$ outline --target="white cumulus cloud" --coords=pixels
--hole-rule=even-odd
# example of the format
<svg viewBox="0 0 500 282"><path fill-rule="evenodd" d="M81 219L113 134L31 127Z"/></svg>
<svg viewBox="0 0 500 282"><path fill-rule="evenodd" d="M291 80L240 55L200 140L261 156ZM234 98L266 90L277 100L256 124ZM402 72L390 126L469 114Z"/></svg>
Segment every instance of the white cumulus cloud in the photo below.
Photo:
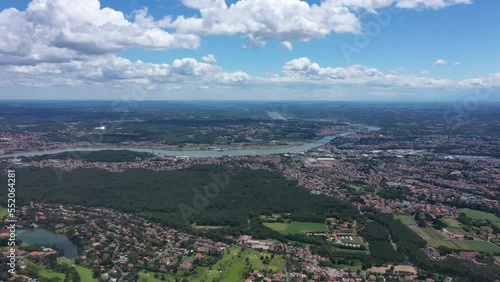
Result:
<svg viewBox="0 0 500 282"><path fill-rule="evenodd" d="M448 64L448 62L442 59L439 59L435 61L434 64L435 65L444 65Z"/></svg>
<svg viewBox="0 0 500 282"><path fill-rule="evenodd" d="M293 51L293 46L291 42L287 41L282 41L280 44L283 49L291 51L292 49Z"/></svg>
<svg viewBox="0 0 500 282"><path fill-rule="evenodd" d="M470 4L471 0L325 0L316 5L300 0L240 0L228 6L224 0L181 0L185 6L199 10L200 15L193 17L180 16L173 20L170 27L174 28L178 31L201 35L213 34L220 35L227 35L242 34L255 44L246 43L244 48L252 48L264 46L266 41L275 40L282 42L306 41L316 38L321 38L333 33L356 33L362 30L361 16L363 11L375 13L380 9L396 7L404 9L423 9L428 8L437 9L459 4ZM288 48L288 43L282 43L282 47Z"/></svg>
<svg viewBox="0 0 500 282"><path fill-rule="evenodd" d="M203 62L208 63L216 63L217 61L214 55L212 54L208 54L207 56L203 56L202 59Z"/></svg>
<svg viewBox="0 0 500 282"><path fill-rule="evenodd" d="M169 33L153 25L151 20L143 12L136 15L136 19L140 19L138 23L132 22L126 19L122 12L116 11L110 8L101 8L99 0L32 0L25 11L19 11L12 8L0 11L0 64L35 64L41 62L60 62L85 59L89 56L117 53L133 47L149 49L194 48L199 46L199 37L191 34ZM156 24L163 27L168 21Z"/></svg>

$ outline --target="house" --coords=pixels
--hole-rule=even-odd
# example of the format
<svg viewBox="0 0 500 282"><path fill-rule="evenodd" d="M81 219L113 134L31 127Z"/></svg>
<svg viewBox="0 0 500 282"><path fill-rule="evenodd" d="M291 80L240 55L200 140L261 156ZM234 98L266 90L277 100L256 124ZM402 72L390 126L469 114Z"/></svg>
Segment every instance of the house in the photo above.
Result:
<svg viewBox="0 0 500 282"><path fill-rule="evenodd" d="M51 255L57 255L57 252L55 251L41 252L37 251L33 251L28 254L29 258L36 259L43 257L45 257Z"/></svg>
<svg viewBox="0 0 500 282"><path fill-rule="evenodd" d="M480 252L475 252L461 251L459 254L459 258L464 260L473 261L479 253Z"/></svg>
<svg viewBox="0 0 500 282"><path fill-rule="evenodd" d="M185 262L181 264L180 265L179 267L184 270L189 269L192 267L192 263L190 262Z"/></svg>
<svg viewBox="0 0 500 282"><path fill-rule="evenodd" d="M174 263L174 259L170 257L164 257L160 259L160 264L168 266L172 265Z"/></svg>

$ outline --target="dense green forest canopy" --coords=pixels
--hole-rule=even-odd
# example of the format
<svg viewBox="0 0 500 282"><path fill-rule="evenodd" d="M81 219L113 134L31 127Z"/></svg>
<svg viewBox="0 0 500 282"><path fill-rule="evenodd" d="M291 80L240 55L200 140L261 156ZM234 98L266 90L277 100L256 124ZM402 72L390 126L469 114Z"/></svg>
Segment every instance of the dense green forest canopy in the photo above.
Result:
<svg viewBox="0 0 500 282"><path fill-rule="evenodd" d="M322 222L328 217L356 218L360 216L358 211L351 205L323 195L312 195L309 190L299 186L293 181L287 180L277 173L263 170L239 169L210 165L204 165L176 171L156 171L141 169L133 169L122 172L114 172L98 169L80 169L56 174L54 169L44 168L25 168L17 171L18 201L25 203L29 201L108 207L123 211L148 215L172 226L188 226L195 222L199 225L211 225L241 227L248 225L248 220L262 214L279 213L289 213L292 220Z"/></svg>
<svg viewBox="0 0 500 282"><path fill-rule="evenodd" d="M322 195L314 195L308 190L274 172L263 170L255 170L213 165L200 165L185 170L169 171L156 171L141 169L133 169L122 172L113 172L97 169L79 169L63 172L48 168L25 168L17 170L17 197L19 204L26 204L30 201L107 207L144 216L172 227L189 229L194 233L203 233L211 238L222 240L228 235L250 234L257 238L272 238L304 242L311 245L314 252L329 257L332 263L336 263L339 258L362 261L365 268L374 264L411 262L421 269L430 273L437 272L456 277L462 277L469 281L494 281L498 268L494 266L480 269L472 267L470 263L458 260L431 261L420 249L425 246L425 241L402 223L393 219L391 215L384 215L374 211L367 211L363 216L351 204ZM324 222L327 217L335 217L347 220L356 219L364 226L361 233L369 243L371 254L355 253L348 253L332 249L324 239L298 234L283 235L264 226L258 215L269 215L273 213L289 214L288 217L295 221ZM224 226L223 228L203 231L190 229L192 224ZM1 194L0 201L6 201L5 194ZM1 175L1 181L5 181L5 175ZM393 248L390 237L397 247Z"/></svg>

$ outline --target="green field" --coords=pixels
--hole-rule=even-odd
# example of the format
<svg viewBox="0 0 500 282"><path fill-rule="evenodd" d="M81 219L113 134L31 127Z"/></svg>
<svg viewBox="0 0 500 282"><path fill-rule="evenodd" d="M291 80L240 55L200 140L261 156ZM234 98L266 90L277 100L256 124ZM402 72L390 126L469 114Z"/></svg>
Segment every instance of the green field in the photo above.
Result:
<svg viewBox="0 0 500 282"><path fill-rule="evenodd" d="M156 273L152 272L143 270L139 272L138 273L139 277L138 282L161 282L165 281L169 282L173 282L176 280L169 274L165 274L165 280L162 280L154 277L154 274Z"/></svg>
<svg viewBox="0 0 500 282"><path fill-rule="evenodd" d="M460 240L456 242L459 245L465 250L476 251L494 254L500 254L500 247L490 242L478 240Z"/></svg>
<svg viewBox="0 0 500 282"><path fill-rule="evenodd" d="M449 227L452 227L457 228L461 227L460 222L459 224L458 220L446 218L444 218L440 220Z"/></svg>
<svg viewBox="0 0 500 282"><path fill-rule="evenodd" d="M88 268L76 265L75 266L74 260L70 259L66 257L58 257L57 259L58 263L63 264L74 266L74 267L78 273L82 281L97 281L97 279L94 279L92 270Z"/></svg>
<svg viewBox="0 0 500 282"><path fill-rule="evenodd" d="M462 250L460 247L455 244L450 240L434 239L430 239L428 240L427 241L427 246L435 247L436 248L440 246L445 246L453 250Z"/></svg>
<svg viewBox="0 0 500 282"><path fill-rule="evenodd" d="M247 257L251 269L255 269L259 270L270 269L274 272L282 272L284 269L285 261L281 256L277 256L270 261L269 265L264 264L260 259L261 256L271 256L271 254L264 252L260 252L250 249L243 249L235 247L232 247L229 253L225 253L221 260L220 260L210 269L199 267L198 266L197 271L200 277L196 279L192 279L192 281L201 282L208 282L216 280L223 282L228 282L241 281L246 267L246 259Z"/></svg>
<svg viewBox="0 0 500 282"><path fill-rule="evenodd" d="M427 246L437 247L441 246L445 246L451 249L460 250L460 248L451 241L443 234L439 231L429 227L425 228L421 228L415 225L411 225L407 226L409 227L423 239L427 242Z"/></svg>
<svg viewBox="0 0 500 282"><path fill-rule="evenodd" d="M414 222L414 217L410 215L394 215L394 219L400 220L403 224L408 225L416 225L415 220Z"/></svg>
<svg viewBox="0 0 500 282"><path fill-rule="evenodd" d="M29 260L26 260L27 266L28 266L34 270L40 277L47 279L58 278L62 281L65 279L65 274L53 271L40 264L37 264Z"/></svg>
<svg viewBox="0 0 500 282"><path fill-rule="evenodd" d="M410 226L410 228L418 234L423 239L427 241L427 246L437 247L441 246L445 246L451 249L456 250L476 251L495 254L500 253L500 248L494 244L486 241L476 240L450 240L443 234L439 231L429 227L425 228L421 228L416 226ZM451 227L446 229L458 233L462 229Z"/></svg>
<svg viewBox="0 0 500 282"><path fill-rule="evenodd" d="M274 230L283 234L292 234L312 232L324 232L328 231L327 225L323 223L303 222L293 222L289 223L264 223L264 225Z"/></svg>
<svg viewBox="0 0 500 282"><path fill-rule="evenodd" d="M461 234L465 235L466 233L465 231L459 228L452 227L449 227L445 228L447 231L455 234Z"/></svg>
<svg viewBox="0 0 500 282"><path fill-rule="evenodd" d="M479 228L477 228L485 232L489 233L493 233L494 229L489 226L482 226Z"/></svg>
<svg viewBox="0 0 500 282"><path fill-rule="evenodd" d="M431 227L428 227L424 228L420 228L424 233L432 239L447 239L447 237L439 231Z"/></svg>
<svg viewBox="0 0 500 282"><path fill-rule="evenodd" d="M423 239L427 242L427 246L436 247L445 246L451 249L460 250L458 246L451 241L443 234L441 232L430 227L422 228L417 226L414 220L414 217L410 215L394 215L394 219L399 219L402 223L406 225L416 233ZM449 224L455 224L455 222L450 221ZM448 224L445 220L449 219L442 219Z"/></svg>
<svg viewBox="0 0 500 282"><path fill-rule="evenodd" d="M495 215L491 213L488 213L476 210L466 209L460 209L460 211L466 215L468 217L472 219L481 220L487 220L491 222L497 226L500 227L500 218L499 218Z"/></svg>
<svg viewBox="0 0 500 282"><path fill-rule="evenodd" d="M362 262L358 261L356 261L352 266L350 265L339 264L335 265L335 267L347 270L352 271L362 270Z"/></svg>
<svg viewBox="0 0 500 282"><path fill-rule="evenodd" d="M8 211L7 208L5 208L1 206L0 207L0 219L2 219L8 215Z"/></svg>

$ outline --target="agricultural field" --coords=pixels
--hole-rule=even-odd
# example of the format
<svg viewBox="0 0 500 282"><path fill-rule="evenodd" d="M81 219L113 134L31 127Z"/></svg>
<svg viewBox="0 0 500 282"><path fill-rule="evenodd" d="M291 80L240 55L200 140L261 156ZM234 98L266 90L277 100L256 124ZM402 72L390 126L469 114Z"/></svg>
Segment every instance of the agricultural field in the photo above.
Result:
<svg viewBox="0 0 500 282"><path fill-rule="evenodd" d="M481 251L494 253L497 246L490 243L482 241L460 240L451 240L444 234L442 232L431 227L422 228L415 225L412 216L396 215L393 217L400 220L427 242L427 246L434 247L445 246L454 250L462 250ZM469 232L466 232L461 229L461 224L457 220L451 219L441 219L448 226L445 229L456 234L463 234L470 235Z"/></svg>
<svg viewBox="0 0 500 282"><path fill-rule="evenodd" d="M462 249L450 240L434 239L430 239L428 240L427 241L427 246L436 248L440 246L444 246L450 248L448 249L457 250L462 250Z"/></svg>
<svg viewBox="0 0 500 282"><path fill-rule="evenodd" d="M308 232L324 232L328 231L328 227L325 223L303 222L280 223L271 223L267 222L263 225L283 234L293 234L302 233L304 234Z"/></svg>
<svg viewBox="0 0 500 282"><path fill-rule="evenodd" d="M500 254L500 247L490 242L479 240L457 240L456 243L465 250L483 252L493 254Z"/></svg>
<svg viewBox="0 0 500 282"><path fill-rule="evenodd" d="M459 228L452 227L448 227L444 229L447 229L445 230L451 233L456 234L466 235L466 232L463 230Z"/></svg>
<svg viewBox="0 0 500 282"><path fill-rule="evenodd" d="M269 264L264 264L260 259L261 256L271 256L271 254L264 252L260 252L250 249L242 249L237 247L233 247L216 264L209 269L200 267L196 269L200 277L191 281L208 282L215 281L228 282L241 281L246 267L247 269L247 258L250 269L265 270L271 270L276 273L284 271L285 260L280 256L276 256L275 258L271 259ZM150 281L154 282L156 281L152 280Z"/></svg>
<svg viewBox="0 0 500 282"><path fill-rule="evenodd" d="M449 227L457 228L461 227L461 225L458 221L458 220L446 218L444 218L440 220Z"/></svg>
<svg viewBox="0 0 500 282"><path fill-rule="evenodd" d="M447 239L447 237L439 231L431 227L428 227L424 228L419 228L431 239L439 239L444 240L442 239Z"/></svg>
<svg viewBox="0 0 500 282"><path fill-rule="evenodd" d="M427 246L436 247L445 246L451 249L456 250L476 251L494 254L500 253L500 248L494 244L486 241L476 240L451 240L447 238L444 234L439 231L429 227L425 228L421 228L414 225L408 226L419 235L423 239L427 241ZM446 228L446 229L455 233L463 233L462 229L450 227L452 228Z"/></svg>
<svg viewBox="0 0 500 282"><path fill-rule="evenodd" d="M425 228L421 228L415 225L409 225L407 226L411 229L427 242L427 246L437 247L441 246L445 246L451 249L460 250L460 248L456 245L443 234L439 231L429 227Z"/></svg>
<svg viewBox="0 0 500 282"><path fill-rule="evenodd" d="M445 246L451 249L458 250L460 250L460 247L455 244L442 233L441 232L430 227L426 227L428 228L419 228L422 232L422 233L426 235L428 239L423 238L427 241L427 245L430 246L434 247Z"/></svg>
<svg viewBox="0 0 500 282"><path fill-rule="evenodd" d="M491 213L488 213L476 210L466 209L460 209L460 211L466 215L468 217L472 219L479 220L485 220L489 221L494 224L498 227L500 228L500 218L499 218L495 215Z"/></svg>

